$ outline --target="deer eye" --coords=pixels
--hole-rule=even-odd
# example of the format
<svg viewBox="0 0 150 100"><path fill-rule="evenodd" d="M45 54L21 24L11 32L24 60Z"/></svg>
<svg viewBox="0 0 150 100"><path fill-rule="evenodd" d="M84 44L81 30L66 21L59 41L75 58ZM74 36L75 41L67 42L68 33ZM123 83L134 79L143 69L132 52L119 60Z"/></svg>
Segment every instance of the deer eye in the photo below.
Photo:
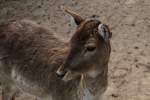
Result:
<svg viewBox="0 0 150 100"><path fill-rule="evenodd" d="M94 46L88 46L86 47L87 51L91 52L95 50L97 48Z"/></svg>

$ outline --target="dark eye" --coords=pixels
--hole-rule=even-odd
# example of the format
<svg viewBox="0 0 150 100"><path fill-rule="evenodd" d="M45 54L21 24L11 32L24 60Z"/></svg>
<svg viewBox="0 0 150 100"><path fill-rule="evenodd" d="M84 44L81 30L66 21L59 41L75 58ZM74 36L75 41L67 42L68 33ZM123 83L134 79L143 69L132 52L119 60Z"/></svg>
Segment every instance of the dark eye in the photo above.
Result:
<svg viewBox="0 0 150 100"><path fill-rule="evenodd" d="M94 46L88 46L86 47L87 51L91 52L95 50L97 48Z"/></svg>

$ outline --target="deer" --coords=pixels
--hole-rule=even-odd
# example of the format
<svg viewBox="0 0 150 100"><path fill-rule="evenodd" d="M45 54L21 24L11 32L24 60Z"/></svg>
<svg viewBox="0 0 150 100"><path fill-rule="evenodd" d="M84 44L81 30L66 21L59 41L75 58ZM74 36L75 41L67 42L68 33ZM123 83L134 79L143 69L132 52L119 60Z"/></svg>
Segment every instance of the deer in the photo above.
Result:
<svg viewBox="0 0 150 100"><path fill-rule="evenodd" d="M73 35L69 41L63 40L56 35L56 34L51 32L46 28L42 26L31 20L24 19L7 21L0 24L0 79L2 90L2 100L15 100L15 97L18 91L21 91L29 95L37 97L37 100L98 100L106 90L108 85L108 64L110 56L111 51L110 40L112 33L109 28L108 25L104 24L99 20L95 18L84 18L70 9L64 9L68 14L72 16L76 25L76 29Z"/></svg>

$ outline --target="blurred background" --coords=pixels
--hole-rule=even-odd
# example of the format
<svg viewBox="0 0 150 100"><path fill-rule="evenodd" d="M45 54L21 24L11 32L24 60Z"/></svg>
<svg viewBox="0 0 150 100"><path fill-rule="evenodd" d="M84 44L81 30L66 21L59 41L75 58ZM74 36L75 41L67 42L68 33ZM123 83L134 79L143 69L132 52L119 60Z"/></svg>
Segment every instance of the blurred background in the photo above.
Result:
<svg viewBox="0 0 150 100"><path fill-rule="evenodd" d="M75 29L75 25L71 21L69 16L62 10L61 6L66 6L86 18L89 17L94 16L100 19L104 23L108 24L112 30L113 36L111 41L112 47L112 51L109 66L109 86L104 96L104 100L150 100L150 0L0 0L0 22L12 19L30 19L35 21L43 26L48 28L51 32L55 32L59 36L65 39L69 39L73 33ZM19 94L16 100L34 100L34 97L30 97L24 94Z"/></svg>

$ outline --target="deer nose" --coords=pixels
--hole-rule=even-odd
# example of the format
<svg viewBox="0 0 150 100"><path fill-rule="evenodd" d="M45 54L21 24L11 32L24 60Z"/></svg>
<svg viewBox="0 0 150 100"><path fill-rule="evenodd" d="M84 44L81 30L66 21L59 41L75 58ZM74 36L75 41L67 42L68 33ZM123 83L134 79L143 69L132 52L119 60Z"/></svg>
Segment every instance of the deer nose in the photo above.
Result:
<svg viewBox="0 0 150 100"><path fill-rule="evenodd" d="M62 68L59 68L56 72L57 77L60 79L61 79L65 76L66 72L66 71L60 69Z"/></svg>

